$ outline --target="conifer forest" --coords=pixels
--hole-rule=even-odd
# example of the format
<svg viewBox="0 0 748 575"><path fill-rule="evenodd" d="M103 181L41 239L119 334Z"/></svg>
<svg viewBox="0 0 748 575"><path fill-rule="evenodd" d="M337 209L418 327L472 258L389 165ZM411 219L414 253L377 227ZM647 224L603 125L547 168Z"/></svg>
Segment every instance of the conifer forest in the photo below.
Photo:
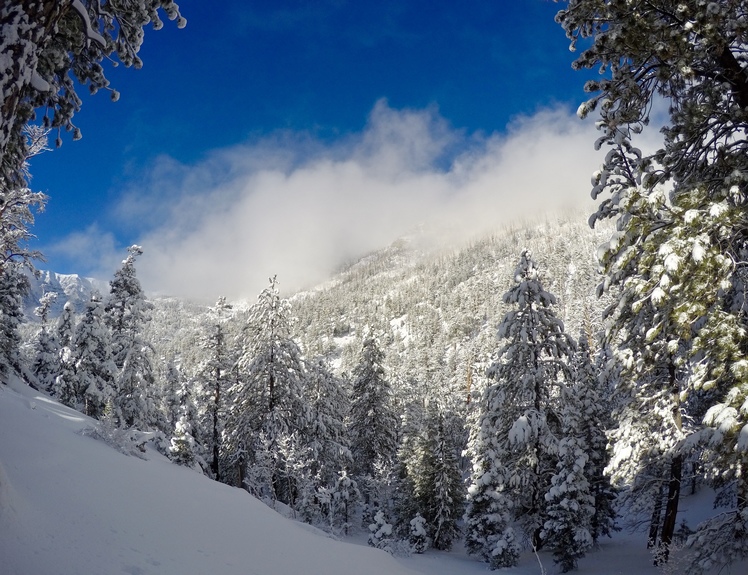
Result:
<svg viewBox="0 0 748 575"><path fill-rule="evenodd" d="M575 65L587 95L577 115L595 119L602 165L591 177L595 213L528 214L528 219L454 245L428 245L418 230L347 264L325 282L294 293L283 291L283 277L273 276L254 300L228 301L217 284L212 306L168 296L148 297L137 276L138 262L149 246L132 245L107 286L69 275L77 291L63 288L57 275L38 271L40 254L29 247L35 217L48 198L30 188L28 163L60 129L78 133L72 119L82 104L76 89L108 90L102 62L114 58L137 69L144 25L164 17L185 24L173 0L144 0L128 3L38 0L0 4L0 57L0 86L0 389L14 380L94 420L88 434L129 455L155 450L176 465L246 493L277 511L338 538L364 537L370 546L398 555L462 549L491 569L516 568L522 556L543 551L553 557L555 571L570 572L620 531L643 532L654 563L665 573L676 555L683 572L699 575L743 565L748 553L748 106L748 2L743 0L559 1L557 19L576 54ZM682 520L682 501L694 493L709 493L714 506L703 521ZM639 148L642 134L660 133L657 149ZM589 182L579 182L579 194L590 194ZM3 514L3 476L0 472L0 518Z"/></svg>

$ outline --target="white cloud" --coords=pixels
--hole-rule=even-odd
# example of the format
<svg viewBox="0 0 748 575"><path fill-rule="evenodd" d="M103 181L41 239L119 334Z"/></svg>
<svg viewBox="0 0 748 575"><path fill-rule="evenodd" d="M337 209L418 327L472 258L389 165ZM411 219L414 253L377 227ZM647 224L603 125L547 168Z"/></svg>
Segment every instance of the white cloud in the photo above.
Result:
<svg viewBox="0 0 748 575"><path fill-rule="evenodd" d="M572 206L585 205L590 213L594 206L589 198L590 176L603 157L592 148L596 133L589 122L580 122L572 112L563 109L543 110L530 117L516 119L503 134L468 134L450 127L435 108L420 110L394 110L382 101L376 105L363 132L324 143L304 134L282 133L255 143L212 152L197 165L182 165L169 158L160 158L136 189L124 196L117 210L118 221L143 231L139 242L146 250L137 267L147 291L214 300L220 295L254 298L275 273L283 290L292 290L323 281L342 262L384 246L422 224L453 241Z"/></svg>
<svg viewBox="0 0 748 575"><path fill-rule="evenodd" d="M117 242L113 233L104 231L96 224L92 224L85 230L71 234L62 240L43 249L44 253L51 257L56 257L75 262L80 269L86 270L85 275L97 278L110 278L116 267L117 263L126 257L125 252L117 249Z"/></svg>

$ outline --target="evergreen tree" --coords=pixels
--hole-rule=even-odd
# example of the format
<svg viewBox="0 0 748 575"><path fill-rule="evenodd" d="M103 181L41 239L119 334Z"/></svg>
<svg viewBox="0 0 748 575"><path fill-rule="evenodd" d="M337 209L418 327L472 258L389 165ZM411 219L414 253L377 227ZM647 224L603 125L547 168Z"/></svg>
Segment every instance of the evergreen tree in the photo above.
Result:
<svg viewBox="0 0 748 575"><path fill-rule="evenodd" d="M617 218L616 233L603 255L605 286L622 286L627 293L622 312L636 316L649 306L650 316L641 336L645 347L659 339L646 353L670 373L661 376L657 396L646 402L659 404L662 415L670 412L666 443L662 459L642 469L666 468L668 510L662 537L666 556L673 528L684 454L673 448L675 436L683 434L681 400L694 391L715 391L703 421L708 430L701 432L709 473L717 485L731 485L730 509L707 522L689 540L695 551L689 571L694 573L731 562L748 554L746 456L746 411L742 407L748 397L748 373L745 358L748 347L745 296L748 235L744 221L748 168L747 141L734 136L747 130L748 88L744 50L748 37L744 2L665 1L638 5L592 0L570 0L557 17L574 46L583 38L587 46L574 65L579 68L601 67L601 80L587 83L586 89L597 94L579 108L580 116L599 108L601 137L595 145L611 147L602 170L595 175L593 197L607 192L591 222L605 218ZM646 156L632 142L649 121L654 100L665 99L668 113L661 148ZM643 392L634 403L645 409ZM631 360L638 362L637 351L632 350ZM690 377L677 376L680 369ZM656 501L651 512L657 516Z"/></svg>
<svg viewBox="0 0 748 575"><path fill-rule="evenodd" d="M611 536L612 532L618 529L615 523L616 515L615 505L616 491L611 485L609 476L605 472L609 461L608 442L606 431L610 417L608 403L600 391L600 383L602 376L598 367L593 364L586 335L582 333L579 338L577 349L573 357L572 366L573 383L568 390L565 403L565 420L570 429L567 436L572 434L581 440L587 459L584 469L584 474L589 484L589 491L594 500L594 511L588 527L594 545L601 536Z"/></svg>
<svg viewBox="0 0 748 575"><path fill-rule="evenodd" d="M224 396L229 384L229 373L234 363L227 341L226 324L231 308L224 297L220 297L215 305L208 312L199 343L200 347L206 352L207 358L198 366L196 379L200 387L200 403L202 410L200 417L200 442L206 449L210 471L214 479L221 481L222 477L220 461L222 452L223 419L225 414L225 400Z"/></svg>
<svg viewBox="0 0 748 575"><path fill-rule="evenodd" d="M77 402L83 402L77 405L85 414L98 419L103 416L106 406L114 398L116 369L111 354L111 338L109 330L104 321L104 307L98 294L93 294L86 307L84 315L76 329L72 343L72 362L74 366L74 396ZM116 420L121 421L119 416Z"/></svg>
<svg viewBox="0 0 748 575"><path fill-rule="evenodd" d="M4 53L8 55L0 64L0 92L3 96L3 105L0 109L0 193L6 198L9 191L25 188L28 177L25 162L29 152L29 144L24 136L24 128L35 119L37 109L42 111L44 126L74 131L74 138L80 137L79 131L72 123L73 116L80 108L81 102L76 91L77 85L86 85L92 93L102 89L110 90L101 62L107 59L117 59L126 66L140 67L143 63L138 56L145 26L152 23L160 29L159 9L163 9L169 19L176 19L180 28L186 23L179 13L178 5L171 0L146 0L134 3L58 2L51 0L29 1L0 3L0 35L4 40ZM119 95L112 90L113 100Z"/></svg>
<svg viewBox="0 0 748 575"><path fill-rule="evenodd" d="M426 520L420 513L417 513L415 517L410 522L410 530L408 540L411 548L415 553L422 554L431 545L431 541L428 535Z"/></svg>
<svg viewBox="0 0 748 575"><path fill-rule="evenodd" d="M236 381L229 391L230 403L227 414L226 435L228 456L239 470L239 480L242 485L247 464L252 462L251 446L255 437L261 430L270 444L270 454L278 454L278 447L283 438L303 431L307 426L309 417L304 388L306 376L300 350L291 336L292 324L288 302L280 298L276 278L271 278L269 286L259 295L257 303L251 308L247 325L241 337L241 351L237 364L238 372ZM279 459L274 466L272 485L274 497L285 503L291 503L294 498L292 481L284 469L284 464Z"/></svg>
<svg viewBox="0 0 748 575"><path fill-rule="evenodd" d="M23 319L22 304L23 295L28 291L29 285L28 281L21 271L21 264L9 259L0 268L0 381L7 384L7 378L12 371L20 372L19 357L19 348L21 340L18 330L19 326Z"/></svg>
<svg viewBox="0 0 748 575"><path fill-rule="evenodd" d="M32 371L36 376L40 388L49 393L53 393L55 389L55 382L60 371L60 347L55 333L49 329L49 309L52 303L56 300L57 294L48 291L40 300L40 304L35 310L41 321L41 326L35 341L35 355L32 365Z"/></svg>
<svg viewBox="0 0 748 575"><path fill-rule="evenodd" d="M351 520L361 496L356 483L347 473L344 469L339 472L338 477L333 489L329 493L329 509L331 525L338 528L342 529L346 536L351 525Z"/></svg>
<svg viewBox="0 0 748 575"><path fill-rule="evenodd" d="M172 358L166 362L166 371L164 375L161 410L162 409L169 431L175 430L177 422L179 421L181 408L188 396L187 395L189 388L184 386L185 382L179 369Z"/></svg>
<svg viewBox="0 0 748 575"><path fill-rule="evenodd" d="M415 492L420 510L419 514L423 516L431 546L439 550L449 550L453 542L459 535L458 522L462 515L464 499L462 479L453 438L445 422L445 416L441 410L433 409L427 421L426 433L421 470L421 475L417 480Z"/></svg>
<svg viewBox="0 0 748 575"><path fill-rule="evenodd" d="M567 361L575 348L551 308L557 299L542 287L539 273L528 251L523 251L514 276L514 285L503 297L505 304L515 305L517 309L507 312L499 327L498 336L508 341L500 350L498 360L488 369L488 376L494 381L488 385L481 401L479 420L472 431L469 450L473 458L473 478L468 494L467 525L467 544L470 551L484 556L495 567L513 565L516 561L517 555L512 532L506 524L516 517L537 550L542 544L541 531L546 519L546 503L544 499L556 466L556 437L560 430L560 419L554 403L559 382L568 375Z"/></svg>
<svg viewBox="0 0 748 575"><path fill-rule="evenodd" d="M155 382L151 358L153 349L144 340L142 334L143 326L149 322L153 305L147 301L139 281L136 276L135 263L137 257L143 253L141 247L133 244L128 250L128 255L110 283L110 293L105 309L105 320L111 331L112 349L113 360L118 370L116 381L116 394L114 398L114 408L121 426L149 429L156 427Z"/></svg>
<svg viewBox="0 0 748 575"><path fill-rule="evenodd" d="M369 481L381 479L391 470L396 458L398 444L397 439L398 419L392 410L391 401L392 392L390 384L385 375L383 364L384 355L376 339L370 336L364 339L359 362L353 372L352 392L348 431L353 459L352 473L358 480L360 488ZM365 486L363 495L368 503L377 489L372 485Z"/></svg>
<svg viewBox="0 0 748 575"><path fill-rule="evenodd" d="M73 353L73 339L75 331L75 318L71 302L66 302L57 323L57 338L59 346L59 371L54 384L54 394L62 404L76 408L80 399L77 394Z"/></svg>
<svg viewBox="0 0 748 575"><path fill-rule="evenodd" d="M331 372L322 359L315 362L307 362L305 368L306 380L305 393L309 411L306 424L302 434L303 440L308 449L312 464L312 475L318 477L319 485L332 486L338 481L340 471L349 467L352 461L345 426L345 418L349 410L349 399L340 379Z"/></svg>
<svg viewBox="0 0 748 575"><path fill-rule="evenodd" d="M368 544L376 548L385 550L391 553L394 553L394 547L395 539L393 535L393 526L389 523L383 510L379 508L374 515L373 521L369 526Z"/></svg>
<svg viewBox="0 0 748 575"><path fill-rule="evenodd" d="M593 534L593 523L596 534L611 526L613 517L604 514L611 511L609 500L604 497L605 493L594 493L590 479L594 476L597 481L601 481L603 469L605 442L604 432L601 426L600 399L595 390L596 381L586 337L582 335L572 361L572 382L561 391L562 436L558 448L559 460L549 490L545 496L548 506L548 518L544 525L544 537L553 551L556 562L560 564L563 573L576 568L578 559L584 556L596 540ZM596 494L600 497L602 508L596 509ZM600 491L603 486L598 483L597 487Z"/></svg>
<svg viewBox="0 0 748 575"><path fill-rule="evenodd" d="M584 556L593 543L590 531L591 519L594 513L594 498L590 492L590 487L585 474L585 466L588 460L583 440L575 435L575 429L566 427L568 434L560 440L558 448L559 460L556 473L552 477L551 486L545 497L548 503L547 515L542 534L553 551L555 561L559 563L564 573L576 568L578 559Z"/></svg>
<svg viewBox="0 0 748 575"><path fill-rule="evenodd" d="M192 427L186 415L182 415L176 423L175 430L170 442L169 453L170 458L176 463L182 465L190 467L194 466L196 459L195 453L196 447Z"/></svg>
<svg viewBox="0 0 748 575"><path fill-rule="evenodd" d="M607 252L604 257L621 288L618 300L604 312L610 318L607 341L616 346L615 351L622 369L616 392L620 406L616 412L616 427L610 432L614 452L608 468L614 485L627 488L622 493L624 504L631 503L630 512L648 514L651 518L649 545L660 545L660 559L666 561L676 525L684 455L679 449L689 430L682 397L692 389L693 381L689 376L691 325L685 333L674 319L678 314L677 289L673 292L673 282L680 283L679 260L690 257L689 242L670 235L673 230L664 228L649 233L648 238L640 243L637 258L632 261L628 255ZM664 195L654 193L646 199L639 198L626 225L627 234L639 235L671 209ZM658 511L663 491L667 491L663 517Z"/></svg>

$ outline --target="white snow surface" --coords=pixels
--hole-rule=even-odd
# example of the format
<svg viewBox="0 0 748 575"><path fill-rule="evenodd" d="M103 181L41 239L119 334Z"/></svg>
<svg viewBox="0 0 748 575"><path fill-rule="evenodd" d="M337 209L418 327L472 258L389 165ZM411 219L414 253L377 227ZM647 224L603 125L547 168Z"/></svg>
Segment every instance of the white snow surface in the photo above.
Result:
<svg viewBox="0 0 748 575"><path fill-rule="evenodd" d="M96 422L13 380L9 386L0 384L0 575L295 575L474 575L491 573L487 564L466 555L460 545L450 552L427 550L425 554L399 558L365 545L363 531L351 537L351 542L338 541L309 526L283 517L242 490L217 483L194 471L174 464L156 452L148 449L144 459L124 455L100 441L78 433ZM657 574L642 535L618 534L580 561L579 575ZM518 567L499 571L506 574L535 575L542 572L538 560L549 575L560 572L549 553L524 553Z"/></svg>
<svg viewBox="0 0 748 575"><path fill-rule="evenodd" d="M353 573L364 575L406 575L415 573L384 551L333 540L299 523L284 518L242 490L214 482L196 472L174 464L152 450L146 453L147 460L125 456L102 442L76 433L81 429L94 423L90 419L16 383L13 389L0 385L0 571L3 575L186 574L241 575L303 574L338 575Z"/></svg>

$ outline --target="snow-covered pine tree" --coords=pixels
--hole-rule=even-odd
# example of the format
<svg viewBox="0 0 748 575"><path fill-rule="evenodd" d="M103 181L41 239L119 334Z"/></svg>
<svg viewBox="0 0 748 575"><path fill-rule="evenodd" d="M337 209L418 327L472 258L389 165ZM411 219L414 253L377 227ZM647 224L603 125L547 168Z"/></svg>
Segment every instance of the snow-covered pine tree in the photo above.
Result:
<svg viewBox="0 0 748 575"><path fill-rule="evenodd" d="M596 501L589 479L594 471L601 473L600 463L601 455L596 449L605 448L605 436L600 424L600 399L595 392L596 379L593 369L586 338L582 335L572 361L572 381L561 390L562 437L558 446L558 463L549 490L545 495L548 516L543 529L543 536L564 573L576 568L577 562L593 545L592 527L596 512L595 505ZM604 499L602 503L610 503Z"/></svg>
<svg viewBox="0 0 748 575"><path fill-rule="evenodd" d="M586 90L597 93L578 109L581 117L599 108L601 137L595 146L610 146L603 169L595 175L593 197L607 192L591 222L605 218L617 218L616 232L603 258L607 285L624 285L639 272L639 293L632 293L629 305L636 314L636 307L651 305L661 318L650 325L653 336L667 339L660 353L680 355L687 341L691 363L690 376L668 402L660 401L663 414L694 390L716 390L703 422L710 428L701 434L710 463L707 469L717 483L731 486L730 509L707 522L689 540L696 551L688 572L697 573L748 555L748 485L746 465L748 412L742 408L748 398L748 324L745 303L748 236L744 215L748 199L748 142L734 136L748 130L748 86L744 48L748 43L745 2L668 0L631 6L627 3L571 0L557 17L574 46L583 38L586 46L574 67L602 69L601 80L587 83ZM665 99L667 112L661 148L646 156L631 143L649 122L654 101ZM671 458L668 502L675 501L679 482L678 453ZM632 268L645 252L650 264ZM673 410L668 419L675 420L680 416ZM667 522L674 522L672 507ZM668 369L687 367L676 363Z"/></svg>
<svg viewBox="0 0 748 575"><path fill-rule="evenodd" d="M351 520L355 512L356 507L361 497L357 484L347 473L343 468L339 473L333 488L329 492L329 510L331 527L341 529L346 536L351 525Z"/></svg>
<svg viewBox="0 0 748 575"><path fill-rule="evenodd" d="M583 557L593 544L589 528L591 519L594 513L594 497L590 494L589 483L585 475L585 468L588 458L585 452L583 440L575 435L574 429L567 429L568 434L561 439L558 446L558 455L559 459L556 472L551 479L551 486L545 497L547 501L546 519L542 534L547 545L552 549L555 561L560 564L563 573L576 568L578 559Z"/></svg>
<svg viewBox="0 0 748 575"><path fill-rule="evenodd" d="M3 39L3 53L9 55L0 62L0 92L3 96L3 104L0 108L0 191L7 200L9 191L24 189L28 179L25 164L30 145L24 135L24 128L35 119L38 109L45 127L72 130L75 138L81 137L79 131L72 123L73 116L80 108L81 102L76 92L76 86L85 85L93 93L101 89L110 90L101 62L115 57L126 66L140 67L143 63L138 56L145 26L152 23L156 29L163 26L158 14L161 9L182 28L186 23L173 0L146 0L124 3L103 3L83 0L72 2L58 2L54 0L22 1L0 3L0 35ZM116 99L118 94L111 90L112 98Z"/></svg>
<svg viewBox="0 0 748 575"><path fill-rule="evenodd" d="M391 404L392 388L386 377L383 365L384 355L376 338L368 335L363 342L359 362L354 369L348 431L353 459L352 474L356 479L365 501L376 505L381 502L374 501L376 489L371 483L383 479L394 465L398 446L397 436L399 423Z"/></svg>
<svg viewBox="0 0 748 575"><path fill-rule="evenodd" d="M289 434L282 434L276 442L276 450L273 454L273 466L276 472L272 484L275 498L289 505L300 517L304 522L311 523L321 518L321 512L316 498L317 492L317 482L313 472L315 465L309 446L303 441L300 433L296 431Z"/></svg>
<svg viewBox="0 0 748 575"><path fill-rule="evenodd" d="M196 462L195 451L196 447L192 427L186 415L181 415L175 426L175 430L170 442L169 453L171 460L178 464L190 467L194 466Z"/></svg>
<svg viewBox="0 0 748 575"><path fill-rule="evenodd" d="M465 544L469 553L480 556L494 569L516 566L519 557L520 546L513 528L511 524L513 520L513 501L508 491L508 471L502 464L501 459L504 454L495 434L495 422L487 417L481 417L471 432L471 439L468 447L473 463L471 482L467 494L468 504L465 515Z"/></svg>
<svg viewBox="0 0 748 575"><path fill-rule="evenodd" d="M40 298L40 304L35 310L36 315L40 318L41 324L35 343L35 355L32 365L32 371L36 375L39 386L49 393L53 393L55 388L55 382L60 372L60 346L55 332L49 329L49 308L57 298L57 294L49 291Z"/></svg>
<svg viewBox="0 0 748 575"><path fill-rule="evenodd" d="M436 408L436 402L432 402L426 424L422 460L420 468L420 476L416 478L415 494L424 520L431 546L439 550L449 550L460 534L458 524L464 509L464 490L454 437L450 433L446 421L448 417L441 409Z"/></svg>
<svg viewBox="0 0 748 575"><path fill-rule="evenodd" d="M66 302L62 313L58 319L56 331L59 348L58 367L59 372L54 382L54 394L60 402L67 406L75 408L82 400L77 394L73 353L73 341L75 330L75 316L73 306L70 302Z"/></svg>
<svg viewBox="0 0 748 575"><path fill-rule="evenodd" d="M7 378L11 371L20 372L19 357L20 336L18 332L18 328L23 319L22 304L23 295L27 292L29 284L27 279L21 270L21 264L12 260L6 260L0 268L0 381L7 384Z"/></svg>
<svg viewBox="0 0 748 575"><path fill-rule="evenodd" d="M601 536L611 536L612 532L618 530L615 521L617 515L615 508L616 492L610 484L610 478L604 473L610 459L606 433L611 417L609 411L609 402L604 399L605 395L599 391L602 376L597 366L593 363L586 334L581 332L571 365L572 381L564 410L566 424L574 428L573 434L582 440L587 460L584 469L584 474L589 484L589 491L594 500L594 512L590 520L589 529L593 544L597 544L598 540Z"/></svg>
<svg viewBox="0 0 748 575"><path fill-rule="evenodd" d="M113 360L118 369L115 388L114 409L121 425L145 430L155 428L157 413L155 398L155 379L152 363L152 348L142 337L143 328L150 320L153 306L146 298L136 274L135 261L143 252L140 246L134 245L128 248L128 256L116 272L110 284L110 292L105 308L105 320L111 331L112 351Z"/></svg>
<svg viewBox="0 0 748 575"><path fill-rule="evenodd" d="M170 358L166 363L161 396L161 408L169 430L172 431L176 428L176 424L180 418L180 408L184 399L183 394L188 388L183 387L185 383L179 368L175 363L174 359Z"/></svg>
<svg viewBox="0 0 748 575"><path fill-rule="evenodd" d="M35 193L26 187L28 177L28 158L47 150L47 129L35 126L16 125L14 132L15 138L13 159L4 154L3 133L11 127L0 123L0 195L2 206L0 210L0 382L5 383L11 369L22 375L23 371L18 363L20 339L18 327L23 317L22 302L29 289L29 282L24 272L35 273L34 261L42 258L41 253L29 247L29 240L34 237L29 230L34 221L34 212L43 210L47 197L41 193ZM13 34L18 22L4 21L4 14L10 9L3 5L0 9L0 30ZM4 58L0 66L0 86L8 75L12 76L13 66L3 69L3 65L12 64L12 58ZM13 108L9 104L11 92L0 92L5 96L0 117ZM3 33L0 37L7 38L12 41L16 36L7 36Z"/></svg>
<svg viewBox="0 0 748 575"><path fill-rule="evenodd" d="M257 303L250 310L248 321L239 342L241 349L237 364L237 378L228 392L229 400L225 431L227 456L238 469L240 485L248 464L252 464L252 447L255 438L261 431L270 443L270 454L278 454L277 446L284 436L303 432L309 421L309 411L305 394L306 377L300 349L292 337L292 321L288 302L280 297L276 278L272 277L268 287L259 294ZM275 464L272 482L273 498L290 504L294 498L292 478L285 475L281 460Z"/></svg>
<svg viewBox="0 0 748 575"><path fill-rule="evenodd" d="M352 461L345 426L345 418L349 410L349 399L341 379L334 375L322 358L305 364L306 384L305 389L309 412L307 423L302 434L303 440L309 451L312 462L312 475L318 478L318 487L323 486L333 487L338 480L340 471L349 467Z"/></svg>
<svg viewBox="0 0 748 575"><path fill-rule="evenodd" d="M394 553L395 538L393 532L393 526L388 520L383 510L379 508L374 515L373 522L369 526L368 544L373 547Z"/></svg>
<svg viewBox="0 0 748 575"><path fill-rule="evenodd" d="M224 395L229 386L229 374L235 363L227 341L226 324L231 312L232 306L227 303L225 297L220 297L215 305L208 310L202 328L203 332L199 341L200 346L208 355L197 368L196 381L200 390L198 403L200 407L200 416L198 436L201 444L205 447L211 475L217 481L223 481L221 466L223 425L225 414L225 400Z"/></svg>
<svg viewBox="0 0 748 575"><path fill-rule="evenodd" d="M499 338L507 340L487 374L493 381L487 386L482 398L477 422L471 431L469 450L473 460L472 484L468 492L467 526L467 543L469 551L484 556L494 567L514 565L517 557L516 545L508 522L516 517L537 550L542 544L541 531L546 519L546 502L544 498L556 466L557 435L560 431L560 420L556 403L559 383L568 376L568 362L575 344L564 332L563 325L551 308L556 302L556 297L542 288L539 272L529 252L524 250L514 275L514 286L502 297L505 303L517 307L505 315L498 329Z"/></svg>
<svg viewBox="0 0 748 575"><path fill-rule="evenodd" d="M394 471L394 484L392 505L394 514L394 527L397 534L401 539L407 539L410 533L410 520L422 511L416 493L416 481L423 477L422 465L425 458L425 428L426 420L425 399L421 385L412 379L406 384L402 386L403 395L409 399L404 404L400 417L400 439Z"/></svg>
<svg viewBox="0 0 748 575"><path fill-rule="evenodd" d="M413 552L420 554L424 553L431 545L431 540L428 534L428 531L426 519L418 512L410 521L410 529L408 541Z"/></svg>
<svg viewBox="0 0 748 575"><path fill-rule="evenodd" d="M77 407L91 417L98 418L103 417L106 406L114 398L115 388L116 367L112 359L111 348L111 338L109 329L104 321L104 306L99 295L94 293L86 306L85 313L76 328L72 344L72 361L75 369L74 384L76 400L83 402Z"/></svg>

